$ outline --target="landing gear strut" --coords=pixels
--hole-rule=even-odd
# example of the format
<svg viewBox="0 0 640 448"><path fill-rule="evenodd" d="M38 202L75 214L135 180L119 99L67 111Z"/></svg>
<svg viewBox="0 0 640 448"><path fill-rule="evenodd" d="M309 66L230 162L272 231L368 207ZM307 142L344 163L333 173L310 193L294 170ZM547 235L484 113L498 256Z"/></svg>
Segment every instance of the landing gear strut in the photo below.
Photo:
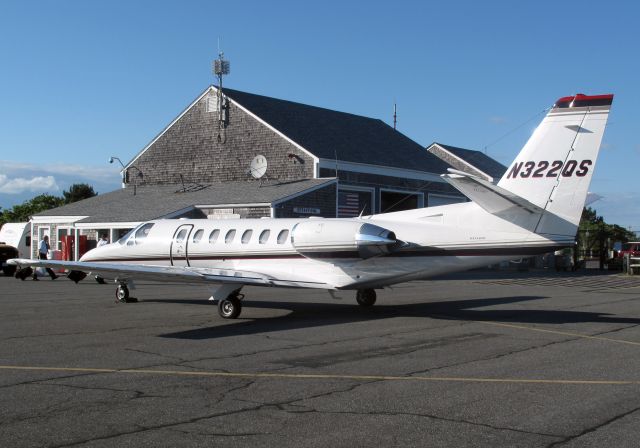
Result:
<svg viewBox="0 0 640 448"><path fill-rule="evenodd" d="M374 289L361 289L357 291L356 300L358 304L364 307L370 307L374 305L376 301L376 293Z"/></svg>
<svg viewBox="0 0 640 448"><path fill-rule="evenodd" d="M229 294L226 298L218 300L218 310L219 314L222 318L229 319L235 319L240 315L242 308L241 300L244 298L244 295L239 293L239 289Z"/></svg>

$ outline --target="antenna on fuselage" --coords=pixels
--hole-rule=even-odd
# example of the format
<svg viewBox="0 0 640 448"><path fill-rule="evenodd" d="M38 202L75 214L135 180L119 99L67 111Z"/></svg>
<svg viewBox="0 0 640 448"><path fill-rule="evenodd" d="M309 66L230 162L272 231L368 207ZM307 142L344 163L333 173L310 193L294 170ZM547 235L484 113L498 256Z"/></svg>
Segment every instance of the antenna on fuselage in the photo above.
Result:
<svg viewBox="0 0 640 448"><path fill-rule="evenodd" d="M363 215L366 208L368 204L369 203L365 202L361 211L358 217L358 218L362 218Z"/></svg>

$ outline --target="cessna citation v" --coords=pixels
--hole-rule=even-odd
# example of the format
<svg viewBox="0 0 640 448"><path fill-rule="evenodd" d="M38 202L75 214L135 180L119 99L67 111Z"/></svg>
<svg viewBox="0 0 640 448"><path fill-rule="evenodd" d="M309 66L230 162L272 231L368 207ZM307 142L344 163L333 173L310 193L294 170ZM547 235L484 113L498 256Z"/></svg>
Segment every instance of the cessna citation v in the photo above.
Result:
<svg viewBox="0 0 640 448"><path fill-rule="evenodd" d="M224 318L236 318L241 312L241 288L246 285L356 291L357 304L370 307L376 300L375 289L399 283L543 253L573 245L613 98L611 94L594 96L578 95L561 98L556 102L497 184L464 172L451 170L442 177L469 198L470 202L352 218L248 219L228 220L157 220L141 224L118 241L89 251L78 262L14 259L11 263L20 266L67 268L71 279L77 281L89 272L117 282L116 298L126 302L135 279L188 282L208 282L212 284L212 300L217 300L219 313Z"/></svg>

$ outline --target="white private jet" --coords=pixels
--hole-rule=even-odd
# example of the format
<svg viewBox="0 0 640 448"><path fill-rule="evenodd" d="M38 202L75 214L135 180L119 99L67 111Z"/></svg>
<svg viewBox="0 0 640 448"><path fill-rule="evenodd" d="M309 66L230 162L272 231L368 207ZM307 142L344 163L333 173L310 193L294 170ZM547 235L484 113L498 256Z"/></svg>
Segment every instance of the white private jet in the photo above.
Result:
<svg viewBox="0 0 640 448"><path fill-rule="evenodd" d="M354 218L245 219L233 220L157 220L141 224L115 243L89 250L78 262L18 259L9 261L18 266L67 268L71 279L77 281L89 272L117 282L116 298L126 302L134 281L139 279L164 281L207 282L214 284L211 300L217 300L219 313L224 318L236 318L241 312L241 288L246 285L357 291L356 300L361 306L372 306L376 300L376 288L549 252L573 244L614 95L578 95L559 98L497 184L454 169L442 177L473 201L469 202Z"/></svg>

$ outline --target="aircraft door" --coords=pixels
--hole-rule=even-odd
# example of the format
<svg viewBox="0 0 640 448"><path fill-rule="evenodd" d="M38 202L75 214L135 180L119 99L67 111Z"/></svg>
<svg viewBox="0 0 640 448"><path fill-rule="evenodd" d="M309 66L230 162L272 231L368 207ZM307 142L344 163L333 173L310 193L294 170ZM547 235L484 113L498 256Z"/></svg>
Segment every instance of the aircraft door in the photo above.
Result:
<svg viewBox="0 0 640 448"><path fill-rule="evenodd" d="M194 226L190 224L186 224L178 227L175 232L172 241L170 251L171 263L175 266L189 266L188 253L187 254L189 237Z"/></svg>

